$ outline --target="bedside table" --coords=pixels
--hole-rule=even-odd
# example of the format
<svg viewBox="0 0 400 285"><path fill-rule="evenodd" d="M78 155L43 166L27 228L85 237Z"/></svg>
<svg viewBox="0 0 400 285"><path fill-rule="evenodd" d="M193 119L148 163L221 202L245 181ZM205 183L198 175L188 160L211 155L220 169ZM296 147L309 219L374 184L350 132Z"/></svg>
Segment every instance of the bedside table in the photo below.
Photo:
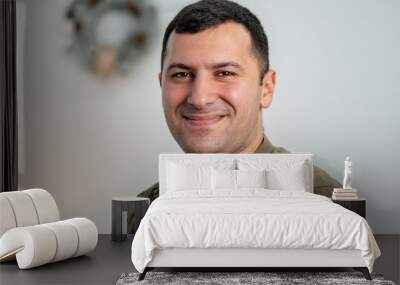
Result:
<svg viewBox="0 0 400 285"><path fill-rule="evenodd" d="M144 216L150 204L150 199L146 198L139 197L133 196L125 196L121 197L113 197L112 200L112 241L123 241L127 238L127 234L135 234L139 226L141 220Z"/></svg>
<svg viewBox="0 0 400 285"><path fill-rule="evenodd" d="M364 218L366 218L366 199L360 198L359 199L349 200L334 200L332 199L333 202L342 206L343 207L356 213Z"/></svg>

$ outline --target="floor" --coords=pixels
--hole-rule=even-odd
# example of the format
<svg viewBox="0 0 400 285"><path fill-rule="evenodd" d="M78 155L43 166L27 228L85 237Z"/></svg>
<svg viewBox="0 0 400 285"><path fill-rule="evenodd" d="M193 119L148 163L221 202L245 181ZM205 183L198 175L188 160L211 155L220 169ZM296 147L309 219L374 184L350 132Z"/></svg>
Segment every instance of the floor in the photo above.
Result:
<svg viewBox="0 0 400 285"><path fill-rule="evenodd" d="M375 271L384 275L385 279L391 280L397 284L400 284L400 235L375 235L375 238L378 244L381 251L381 256L376 261L374 265L374 271Z"/></svg>
<svg viewBox="0 0 400 285"><path fill-rule="evenodd" d="M9 262L0 264L0 285L17 284L115 284L122 273L135 271L130 259L130 250L131 242L127 240L123 242L111 242L111 235L99 235L99 240L96 250L88 255L66 260L27 270L19 270L15 262Z"/></svg>
<svg viewBox="0 0 400 285"><path fill-rule="evenodd" d="M9 262L0 264L0 285L13 284L115 284L121 273L135 271L130 259L130 251L131 241L127 240L119 243L112 242L110 235L100 235L98 245L95 251L88 255L27 270L19 270L15 262ZM399 285L400 279L400 235L376 235L375 237L383 254L376 262L374 268L374 272L380 273L384 274L385 278L393 281Z"/></svg>

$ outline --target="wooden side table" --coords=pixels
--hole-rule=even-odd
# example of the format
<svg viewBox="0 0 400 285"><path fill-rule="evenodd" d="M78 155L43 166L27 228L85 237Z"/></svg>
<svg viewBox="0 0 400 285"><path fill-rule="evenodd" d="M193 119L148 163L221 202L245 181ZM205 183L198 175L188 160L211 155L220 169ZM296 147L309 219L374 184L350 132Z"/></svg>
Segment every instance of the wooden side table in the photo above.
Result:
<svg viewBox="0 0 400 285"><path fill-rule="evenodd" d="M358 198L360 199L350 200L336 200L332 199L333 202L338 204L347 209L352 211L356 213L364 218L366 218L366 199L362 198Z"/></svg>
<svg viewBox="0 0 400 285"><path fill-rule="evenodd" d="M126 239L128 234L135 234L139 226L141 220L144 216L150 204L150 199L146 198L131 196L124 196L122 197L116 197L112 198L112 232L111 236L113 241L122 241Z"/></svg>

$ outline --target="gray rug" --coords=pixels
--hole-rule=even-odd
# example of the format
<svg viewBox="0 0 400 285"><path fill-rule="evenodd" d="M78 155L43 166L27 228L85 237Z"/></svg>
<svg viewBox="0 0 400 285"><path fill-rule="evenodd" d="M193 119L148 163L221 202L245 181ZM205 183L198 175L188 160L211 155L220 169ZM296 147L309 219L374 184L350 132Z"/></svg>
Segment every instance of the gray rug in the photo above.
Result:
<svg viewBox="0 0 400 285"><path fill-rule="evenodd" d="M394 282L383 279L382 275L371 274L373 281L366 280L361 272L155 272L149 271L144 280L138 281L139 273L134 273L122 274L116 284L118 285L151 284L163 285L164 284L178 285L195 284L211 284L215 285L220 284L226 285L239 284L263 284L272 285L313 284L343 285L350 284L364 284L395 285Z"/></svg>

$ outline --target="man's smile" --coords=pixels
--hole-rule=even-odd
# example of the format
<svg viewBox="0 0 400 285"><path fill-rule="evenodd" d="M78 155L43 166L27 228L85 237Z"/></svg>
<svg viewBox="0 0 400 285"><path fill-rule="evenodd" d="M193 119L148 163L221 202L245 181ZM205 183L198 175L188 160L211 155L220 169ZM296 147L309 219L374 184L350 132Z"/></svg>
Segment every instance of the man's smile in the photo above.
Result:
<svg viewBox="0 0 400 285"><path fill-rule="evenodd" d="M182 116L185 121L189 126L194 127L208 127L220 122L226 115L224 114L183 114Z"/></svg>

